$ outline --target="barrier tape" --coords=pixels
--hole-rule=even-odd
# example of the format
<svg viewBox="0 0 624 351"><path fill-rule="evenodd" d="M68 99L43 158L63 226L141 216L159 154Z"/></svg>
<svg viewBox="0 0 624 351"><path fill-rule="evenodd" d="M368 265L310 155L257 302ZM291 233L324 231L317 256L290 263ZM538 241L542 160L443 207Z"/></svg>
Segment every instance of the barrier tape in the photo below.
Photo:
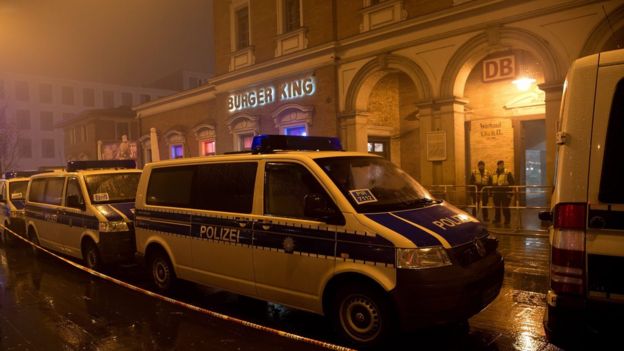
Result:
<svg viewBox="0 0 624 351"><path fill-rule="evenodd" d="M332 350L341 351L356 351L349 348L318 340L309 338L288 332L264 326L207 309L180 301L136 286L94 270L72 261L34 243L1 224L0 226L6 234L8 232L14 236L36 248L60 260L92 275L105 280L126 288L169 303L219 319L235 323L246 327L276 335L289 339L310 344Z"/></svg>

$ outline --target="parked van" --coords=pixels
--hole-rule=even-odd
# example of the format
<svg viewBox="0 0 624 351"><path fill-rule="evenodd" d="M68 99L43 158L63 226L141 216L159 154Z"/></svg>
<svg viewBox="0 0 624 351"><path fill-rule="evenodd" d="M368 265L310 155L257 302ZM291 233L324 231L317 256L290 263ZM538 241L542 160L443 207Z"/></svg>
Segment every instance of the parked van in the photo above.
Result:
<svg viewBox="0 0 624 351"><path fill-rule="evenodd" d="M9 243L13 241L13 235L7 231L9 230L22 235L24 234L24 209L26 192L30 174L26 174L15 172L6 172L0 180L0 222L5 227L0 233L0 241L4 243Z"/></svg>
<svg viewBox="0 0 624 351"><path fill-rule="evenodd" d="M552 256L550 269L550 289L547 296L548 309L545 318L545 329L555 339L562 335L580 335L575 331L588 330L585 326L602 324L622 327L624 314L624 163L621 158L624 152L624 50L617 50L593 55L579 59L570 68L565 85L560 116L557 125L557 150L555 184L552 200L552 212L539 214L541 219L553 219L551 231Z"/></svg>
<svg viewBox="0 0 624 351"><path fill-rule="evenodd" d="M435 199L419 184L403 171L383 158L365 153L343 152L337 139L317 137L266 136L255 136L251 153L164 161L146 165L137 190L135 223L138 254L144 258L156 286L165 291L178 278L328 316L347 341L356 346L372 346L378 344L399 328L406 329L465 320L483 309L498 295L503 279L503 259L497 251L497 242L476 219L448 203Z"/></svg>
<svg viewBox="0 0 624 351"><path fill-rule="evenodd" d="M34 242L46 248L78 258L82 258L87 266L93 269L99 269L103 264L134 260L135 246L132 221L135 195L141 171L136 169L134 161L123 160L121 161L70 161L66 170L32 176L28 186L25 209L27 236Z"/></svg>

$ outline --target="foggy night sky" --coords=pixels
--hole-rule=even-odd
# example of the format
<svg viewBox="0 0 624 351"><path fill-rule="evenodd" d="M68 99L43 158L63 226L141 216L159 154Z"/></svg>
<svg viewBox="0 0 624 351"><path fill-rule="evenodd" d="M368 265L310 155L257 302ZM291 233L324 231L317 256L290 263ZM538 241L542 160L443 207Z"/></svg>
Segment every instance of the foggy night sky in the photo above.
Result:
<svg viewBox="0 0 624 351"><path fill-rule="evenodd" d="M0 72L24 73L60 78L141 86L168 75L181 69L208 73L212 72L214 57L212 50L212 0L0 0Z"/></svg>

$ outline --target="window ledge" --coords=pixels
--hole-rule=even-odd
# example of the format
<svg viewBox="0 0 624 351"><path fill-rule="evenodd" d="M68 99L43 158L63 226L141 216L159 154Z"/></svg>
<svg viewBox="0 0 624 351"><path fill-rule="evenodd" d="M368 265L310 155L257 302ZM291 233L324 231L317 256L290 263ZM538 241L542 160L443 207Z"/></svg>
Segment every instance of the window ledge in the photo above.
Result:
<svg viewBox="0 0 624 351"><path fill-rule="evenodd" d="M249 46L234 52L230 54L230 59L229 72L234 71L241 68L253 65L255 63L254 46Z"/></svg>
<svg viewBox="0 0 624 351"><path fill-rule="evenodd" d="M276 36L276 44L275 57L277 57L301 50L305 49L308 45L307 34L307 27L301 27L301 28Z"/></svg>
<svg viewBox="0 0 624 351"><path fill-rule="evenodd" d="M361 9L360 12L362 16L362 22L360 26L360 32L364 32L402 21L407 18L407 11L404 9L403 0L397 0L393 1L387 1Z"/></svg>

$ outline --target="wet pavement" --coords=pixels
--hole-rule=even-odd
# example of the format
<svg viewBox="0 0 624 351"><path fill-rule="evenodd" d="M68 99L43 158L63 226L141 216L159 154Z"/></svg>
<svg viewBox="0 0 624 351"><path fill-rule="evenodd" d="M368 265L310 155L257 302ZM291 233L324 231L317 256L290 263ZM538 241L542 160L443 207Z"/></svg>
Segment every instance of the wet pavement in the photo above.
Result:
<svg viewBox="0 0 624 351"><path fill-rule="evenodd" d="M27 245L19 243L8 247L0 247L0 350L290 350L318 350L323 348L206 315L150 297L92 276L46 254L35 255ZM549 246L547 236L499 234L500 249L506 260L504 285L498 298L483 311L469 320L469 329L461 325L433 328L400 336L386 349L485 350L559 350L547 342L542 325L548 281ZM211 310L265 326L328 342L339 343L333 336L327 322L323 317L187 283L180 285L171 297ZM148 287L145 275L139 266L131 266L109 272L115 277L139 286Z"/></svg>

